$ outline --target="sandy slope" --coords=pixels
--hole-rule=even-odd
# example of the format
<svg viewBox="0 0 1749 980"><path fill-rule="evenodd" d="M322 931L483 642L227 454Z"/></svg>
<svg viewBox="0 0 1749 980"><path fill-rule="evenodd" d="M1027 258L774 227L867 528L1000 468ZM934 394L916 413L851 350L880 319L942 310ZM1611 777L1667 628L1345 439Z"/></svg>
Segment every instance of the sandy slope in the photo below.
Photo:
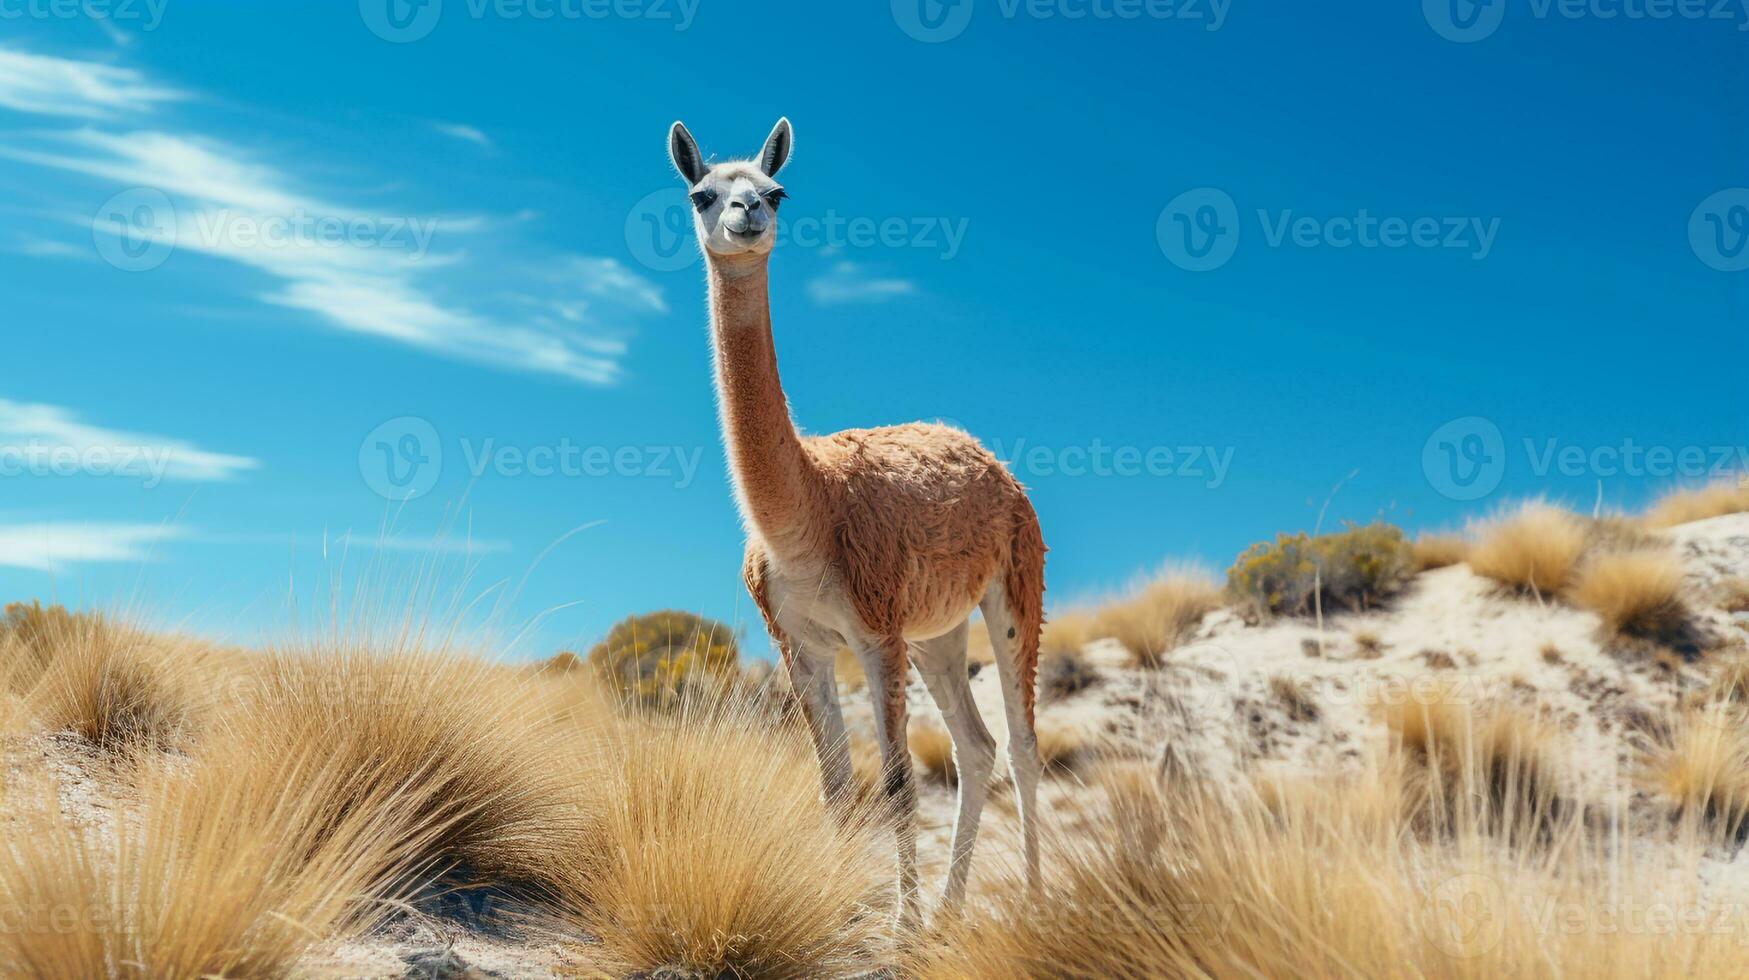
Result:
<svg viewBox="0 0 1749 980"><path fill-rule="evenodd" d="M1251 768L1325 772L1356 764L1387 739L1373 706L1390 699L1427 698L1444 689L1481 703L1504 698L1555 721L1563 733L1566 769L1583 798L1632 804L1633 763L1646 726L1706 681L1703 663L1656 663L1644 650L1604 639L1596 616L1561 604L1505 595L1462 565L1425 573L1387 610L1328 616L1321 631L1310 619L1249 625L1229 609L1208 615L1192 641L1169 656L1167 666L1158 672L1129 669L1115 644L1099 642L1085 651L1100 673L1097 685L1061 701L1040 705L1038 726L1068 728L1087 736L1091 753L1158 762L1163 752L1217 780ZM1727 641L1749 641L1749 614L1726 614L1708 599L1722 579L1749 576L1749 515L1738 514L1678 527L1666 533L1683 560L1702 626ZM921 848L926 876L938 882L944 874L955 804L951 787L928 783L921 796ZM992 865L1013 867L1016 827L1005 783L993 793L975 879L992 874ZM1042 795L1048 818L1073 823L1085 795L1072 772L1048 781ZM994 671L981 671L971 684L990 730L1005 743L1000 691ZM865 692L846 692L846 718L855 736L872 737L871 709ZM938 712L920 683L912 683L910 705L915 724L940 724ZM1271 687L1277 679L1298 685L1316 711L1288 704Z"/></svg>

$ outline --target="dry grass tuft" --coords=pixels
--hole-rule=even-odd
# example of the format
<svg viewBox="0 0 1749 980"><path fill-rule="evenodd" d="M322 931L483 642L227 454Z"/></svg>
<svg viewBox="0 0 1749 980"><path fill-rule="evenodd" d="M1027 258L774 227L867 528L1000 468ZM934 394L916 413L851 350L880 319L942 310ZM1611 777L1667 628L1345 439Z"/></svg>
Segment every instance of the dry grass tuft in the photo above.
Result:
<svg viewBox="0 0 1749 980"><path fill-rule="evenodd" d="M1564 922L1614 923L1622 908L1696 908L1693 876L1618 847L1574 818L1538 848L1507 849L1480 829L1489 819L1484 793L1456 793L1439 835L1416 830L1434 823L1432 814L1402 806L1416 773L1386 758L1349 777L1282 779L1232 787L1179 778L1163 786L1130 767L1107 784L1108 803L1088 816L1082 829L1058 839L1045 894L1033 900L1019 881L1005 882L987 905L961 920L942 922L911 948L901 974L923 978L1100 977L1414 977L1436 980L1532 975L1631 978L1731 972L1742 954L1733 931L1565 927ZM1549 909L1562 916L1551 928Z"/></svg>
<svg viewBox="0 0 1749 980"><path fill-rule="evenodd" d="M1097 633L1097 613L1090 609L1073 608L1049 615L1041 633L1041 656L1057 654L1070 654L1079 655L1088 644L1101 637Z"/></svg>
<svg viewBox="0 0 1749 980"><path fill-rule="evenodd" d="M1385 645L1382 639L1376 632L1364 629L1354 631L1353 638L1358 656L1362 659L1377 659L1382 656L1385 649Z"/></svg>
<svg viewBox="0 0 1749 980"><path fill-rule="evenodd" d="M1610 632L1641 638L1656 639L1674 636L1687 625L1690 616L1683 600L1683 570L1675 556L1664 552L1637 550L1596 555L1584 564L1569 591L1570 598L1579 606L1596 613Z"/></svg>
<svg viewBox="0 0 1749 980"><path fill-rule="evenodd" d="M1037 687L1040 699L1047 702L1060 701L1096 685L1099 681L1099 674L1079 651L1057 651L1041 657L1037 679Z"/></svg>
<svg viewBox="0 0 1749 980"><path fill-rule="evenodd" d="M1416 571L1423 572L1464 563L1468 558L1472 547L1470 542L1461 535L1449 534L1424 534L1418 536L1410 545L1411 560Z"/></svg>
<svg viewBox="0 0 1749 980"><path fill-rule="evenodd" d="M1722 581L1716 586L1717 605L1724 611L1730 613L1749 613L1749 578L1733 577Z"/></svg>
<svg viewBox="0 0 1749 980"><path fill-rule="evenodd" d="M559 723L562 718L577 724L613 713L615 700L589 683L588 672L546 678L452 654L394 650L377 653L353 647L320 647L302 652L263 655L221 737L263 769L318 749L331 766L284 774L286 780L312 779L297 790L323 799L322 812L339 815L364 810L388 795L399 794L416 825L442 828L425 842L414 864L441 871L455 869L467 879L542 893L559 891L566 883L554 870L582 832L579 805L589 796L575 730Z"/></svg>
<svg viewBox="0 0 1749 980"><path fill-rule="evenodd" d="M1300 723L1316 722L1322 715L1321 709L1306 684L1284 675L1275 675L1269 679L1269 690L1276 701L1293 721Z"/></svg>
<svg viewBox="0 0 1749 980"><path fill-rule="evenodd" d="M1089 633L1098 637L1115 639L1127 650L1134 666L1153 669L1161 666L1167 653L1189 637L1205 616L1220 606L1222 601L1222 590L1210 577L1195 569L1175 569L1168 571L1129 594L1102 606L1093 613Z"/></svg>
<svg viewBox="0 0 1749 980"><path fill-rule="evenodd" d="M1676 488L1666 493L1649 509L1644 518L1645 523L1651 528L1665 528L1735 513L1749 512L1749 478L1739 478L1734 480L1723 480L1700 488Z"/></svg>
<svg viewBox="0 0 1749 980"><path fill-rule="evenodd" d="M354 809L335 813L328 798L307 788L348 776L312 742L295 755L264 760L223 750L199 760L191 773L184 766L148 765L139 802L130 803L104 830L81 830L64 823L52 804L26 809L0 849L0 904L22 915L0 931L0 972L8 976L93 977L125 975L271 977L293 975L295 962L316 942L360 934L383 921L391 908L381 900L402 896L423 844L440 826L420 823L423 801L397 789Z"/></svg>
<svg viewBox="0 0 1749 980"><path fill-rule="evenodd" d="M1381 714L1395 746L1403 751L1413 777L1407 783L1410 810L1430 821L1435 828L1449 833L1455 820L1469 822L1475 830L1496 834L1513 841L1545 836L1573 813L1556 760L1557 735L1551 724L1503 706L1477 708L1456 695L1457 687L1431 697L1409 698L1381 706Z"/></svg>
<svg viewBox="0 0 1749 980"><path fill-rule="evenodd" d="M910 751L924 777L948 785L957 784L958 776L953 756L950 732L941 727L918 721L911 724L908 736Z"/></svg>
<svg viewBox="0 0 1749 980"><path fill-rule="evenodd" d="M1670 802L1679 816L1725 840L1741 841L1749 830L1749 732L1745 731L1743 715L1735 704L1715 703L1685 712L1666 740L1647 754L1646 769L1649 783Z"/></svg>
<svg viewBox="0 0 1749 980"><path fill-rule="evenodd" d="M1739 651L1734 654L1720 658L1703 696L1704 703L1749 708L1749 651Z"/></svg>
<svg viewBox="0 0 1749 980"><path fill-rule="evenodd" d="M1546 596L1559 592L1570 582L1586 550L1588 541L1585 524L1573 514L1541 501L1531 501L1513 512L1502 514L1483 524L1476 532L1477 543L1470 555L1469 564L1474 572L1514 590Z"/></svg>
<svg viewBox="0 0 1749 980"><path fill-rule="evenodd" d="M871 970L888 917L874 907L889 884L890 853L874 846L874 822L867 811L836 814L822 806L814 752L795 725L773 729L730 704L690 718L681 727L656 729L627 726L607 729L594 740L601 764L589 826L564 867L577 900L566 911L596 937L615 974L797 978L853 976Z"/></svg>
<svg viewBox="0 0 1749 980"><path fill-rule="evenodd" d="M1041 762L1047 773L1062 773L1074 770L1090 751L1089 742L1085 732L1066 725L1045 723L1036 727L1036 739Z"/></svg>
<svg viewBox="0 0 1749 980"><path fill-rule="evenodd" d="M71 732L104 751L118 752L136 749L168 749L184 745L193 732L203 696L202 662L193 648L93 614L71 614L60 607L10 605L0 629L0 664L5 664L7 687L21 699L22 714L42 730Z"/></svg>

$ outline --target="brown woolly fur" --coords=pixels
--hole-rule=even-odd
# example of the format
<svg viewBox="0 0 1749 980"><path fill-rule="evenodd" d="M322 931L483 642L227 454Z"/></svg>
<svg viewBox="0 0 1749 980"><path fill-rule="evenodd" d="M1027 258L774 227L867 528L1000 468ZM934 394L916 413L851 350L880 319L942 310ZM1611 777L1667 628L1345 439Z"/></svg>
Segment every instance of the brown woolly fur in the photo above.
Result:
<svg viewBox="0 0 1749 980"><path fill-rule="evenodd" d="M884 917L877 912L884 869L874 854L871 814L858 808L833 812L821 805L817 772L806 737L792 725L772 730L731 705L692 715L681 727L654 729L634 725L606 730L594 739L601 766L588 826L565 866L567 893L579 896L568 912L599 941L617 976L841 977L865 974L876 966Z"/></svg>
<svg viewBox="0 0 1749 980"><path fill-rule="evenodd" d="M1664 528L1725 515L1749 511L1749 476L1741 476L1733 480L1723 480L1704 487L1674 489L1659 499L1644 517L1647 525L1654 528Z"/></svg>
<svg viewBox="0 0 1749 980"><path fill-rule="evenodd" d="M1588 545L1586 526L1573 514L1542 501L1530 501L1514 511L1505 512L1482 525L1477 532L1478 541L1469 558L1470 567L1477 574L1494 580L1511 589L1550 597L1568 585Z"/></svg>

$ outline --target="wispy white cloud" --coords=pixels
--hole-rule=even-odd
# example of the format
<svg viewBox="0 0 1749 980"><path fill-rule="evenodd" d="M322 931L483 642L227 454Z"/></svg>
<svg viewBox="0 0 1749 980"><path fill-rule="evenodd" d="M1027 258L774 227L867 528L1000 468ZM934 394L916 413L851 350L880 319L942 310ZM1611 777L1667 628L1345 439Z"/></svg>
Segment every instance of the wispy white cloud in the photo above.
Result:
<svg viewBox="0 0 1749 980"><path fill-rule="evenodd" d="M31 236L25 236L9 247L8 251L21 255L38 258L53 258L87 260L95 258L89 249L82 249L68 242Z"/></svg>
<svg viewBox="0 0 1749 980"><path fill-rule="evenodd" d="M75 475L114 476L143 480L149 488L165 480L209 482L230 480L261 465L257 459L205 450L181 439L109 429L83 422L72 411L54 405L23 403L0 399L0 476L32 475L37 476Z"/></svg>
<svg viewBox="0 0 1749 980"><path fill-rule="evenodd" d="M915 284L908 280L893 278L881 278L872 276L856 263L841 260L826 274L808 281L806 288L811 298L819 305L837 305L859 303L876 303L915 293Z"/></svg>
<svg viewBox="0 0 1749 980"><path fill-rule="evenodd" d="M136 563L151 560L154 546L183 536L179 529L162 525L111 523L40 522L36 523L0 524L0 566L50 572L57 572L72 564L117 562Z"/></svg>
<svg viewBox="0 0 1749 980"><path fill-rule="evenodd" d="M484 132L475 127L463 124L438 122L433 124L433 128L440 133L459 140L475 144L483 148L490 149L494 148L494 143Z"/></svg>
<svg viewBox="0 0 1749 980"><path fill-rule="evenodd" d="M333 328L401 343L435 354L509 370L549 374L592 385L617 381L630 325L639 317L667 312L660 288L611 259L579 256L531 256L496 241L471 250L476 236L508 232L523 216L508 221L428 214L394 214L343 205L304 189L296 176L258 160L247 151L201 134L160 128L122 132L91 122L37 138L27 146L0 146L0 157L105 181L116 188L150 188L163 194L173 214L156 214L149 235L172 246L263 271L277 281L257 297L277 307L307 312ZM65 66L59 74L73 77L107 67L49 58ZM98 234L139 233L140 229L99 221ZM68 213L67 222L92 227L89 215Z"/></svg>
<svg viewBox="0 0 1749 980"><path fill-rule="evenodd" d="M141 72L124 67L41 55L0 47L0 107L31 113L91 119L150 112L159 104L187 98L185 93L149 82Z"/></svg>

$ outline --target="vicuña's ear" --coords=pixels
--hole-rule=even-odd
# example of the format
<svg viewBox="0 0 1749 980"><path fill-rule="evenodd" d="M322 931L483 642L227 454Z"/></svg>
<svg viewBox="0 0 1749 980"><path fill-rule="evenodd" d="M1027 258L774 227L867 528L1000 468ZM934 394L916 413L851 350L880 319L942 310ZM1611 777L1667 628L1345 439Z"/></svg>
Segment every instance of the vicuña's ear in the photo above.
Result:
<svg viewBox="0 0 1749 980"><path fill-rule="evenodd" d="M689 187L698 183L706 174L707 170L697 145L692 136L681 122L677 121L671 127L669 138L669 149L672 162Z"/></svg>
<svg viewBox="0 0 1749 980"><path fill-rule="evenodd" d="M766 175L774 177L787 161L790 154L793 142L792 127L786 116L779 120L766 142L761 154L760 165Z"/></svg>

